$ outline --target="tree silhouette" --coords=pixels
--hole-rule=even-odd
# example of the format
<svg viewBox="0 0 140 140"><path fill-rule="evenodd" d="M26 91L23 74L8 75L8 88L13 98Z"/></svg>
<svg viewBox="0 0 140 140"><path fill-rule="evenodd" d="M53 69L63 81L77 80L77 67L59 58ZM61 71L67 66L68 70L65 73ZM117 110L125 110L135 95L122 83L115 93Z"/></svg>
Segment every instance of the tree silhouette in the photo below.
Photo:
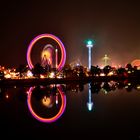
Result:
<svg viewBox="0 0 140 140"><path fill-rule="evenodd" d="M90 71L92 76L100 75L101 71L101 69L97 66L99 65L95 66L91 66L91 70Z"/></svg>
<svg viewBox="0 0 140 140"><path fill-rule="evenodd" d="M22 77L24 72L27 72L28 67L27 69L26 65L22 64L20 64L18 68L17 67L16 71L19 72L20 78Z"/></svg>
<svg viewBox="0 0 140 140"><path fill-rule="evenodd" d="M33 69L32 70L33 75L36 77L40 78L40 75L43 74L44 74L44 69L41 65L40 63L36 63Z"/></svg>
<svg viewBox="0 0 140 140"><path fill-rule="evenodd" d="M108 65L104 67L103 70L104 73L107 77L108 73L112 70L112 67Z"/></svg>

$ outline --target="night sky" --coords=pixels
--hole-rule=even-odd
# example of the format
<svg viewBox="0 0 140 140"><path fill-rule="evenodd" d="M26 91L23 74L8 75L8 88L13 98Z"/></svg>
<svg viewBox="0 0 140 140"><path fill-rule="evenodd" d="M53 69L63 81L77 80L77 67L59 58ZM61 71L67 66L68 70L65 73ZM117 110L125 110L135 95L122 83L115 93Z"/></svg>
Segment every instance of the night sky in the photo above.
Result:
<svg viewBox="0 0 140 140"><path fill-rule="evenodd" d="M12 1L8 1L1 4L0 13L0 31L1 35L0 42L0 65L3 65L7 67L16 67L20 64L27 64L26 59L26 54L27 48L31 40L38 35L44 33L50 33L55 35L61 39L64 44L66 48L67 54L67 64L75 60L80 59L83 65L87 65L87 54L88 52L85 46L85 39L95 39L96 43L94 46L92 54L93 65L101 64L101 59L106 53L110 57L112 62L123 65L136 59L140 59L140 4L135 2L132 0L128 2L124 2L117 0L115 3L115 0L103 2L98 0L98 2L93 0L91 1L86 0L76 1L66 1L60 1L47 0L44 2L28 2L20 1L16 2Z"/></svg>

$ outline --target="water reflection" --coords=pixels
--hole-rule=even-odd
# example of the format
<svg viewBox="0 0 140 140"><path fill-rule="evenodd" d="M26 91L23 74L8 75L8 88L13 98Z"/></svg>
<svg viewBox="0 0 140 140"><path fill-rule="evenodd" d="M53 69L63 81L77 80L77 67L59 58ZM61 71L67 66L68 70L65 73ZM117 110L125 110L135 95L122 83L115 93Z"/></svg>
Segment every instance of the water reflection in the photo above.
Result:
<svg viewBox="0 0 140 140"><path fill-rule="evenodd" d="M89 111L93 111L94 109L94 105L93 94L108 94L112 91L125 89L128 92L132 92L130 91L135 90L140 91L140 81L132 81L127 80L123 81L111 81L97 82L97 81L89 83L84 85L80 83L78 84L74 83L70 84L56 85L36 86L28 88L29 87L22 87L18 88L18 90L19 94L10 94L11 90L10 93L7 88L3 87L4 88L0 88L0 99L2 99L12 101L10 100L13 95L16 95L20 101L27 101L27 104L30 114L37 120L44 123L51 123L56 121L63 115L66 108L66 100L67 90L69 94L70 93L85 93L83 91L86 91L86 96L88 98L87 101L84 101L87 106L87 110ZM11 88L15 93L16 88ZM85 86L86 86L86 90L85 90Z"/></svg>
<svg viewBox="0 0 140 140"><path fill-rule="evenodd" d="M108 94L109 92L114 91L117 89L124 89L129 92L130 92L134 89L136 90L140 90L140 81L130 81L127 80L123 81L110 81L100 82L96 82L90 83L90 84L89 88L91 85L91 93L94 94L98 94L99 92L103 92L104 94Z"/></svg>
<svg viewBox="0 0 140 140"><path fill-rule="evenodd" d="M88 84L88 99L87 106L89 111L91 111L93 108L93 104L91 94L91 84Z"/></svg>
<svg viewBox="0 0 140 140"><path fill-rule="evenodd" d="M35 87L31 87L28 92L27 101L28 108L33 117L35 118L39 121L43 122L48 123L54 122L59 119L64 112L66 107L66 97L64 93L61 85L57 86L57 87L55 86L50 88L50 90L47 89L48 88L46 87L41 87L43 86ZM38 105L42 104L41 105L41 107L36 106L33 106L36 101ZM45 110L46 111L43 115L43 113L39 111L41 110L41 111ZM37 100L36 100L31 96L36 96ZM50 113L53 114L51 117ZM48 90L49 91L46 91L46 89ZM38 101L37 101L38 99L40 100ZM40 108L40 110L37 109ZM56 108L57 105L57 110ZM50 111L51 108L51 113ZM45 90L46 92L45 94ZM58 113L57 111L58 109Z"/></svg>

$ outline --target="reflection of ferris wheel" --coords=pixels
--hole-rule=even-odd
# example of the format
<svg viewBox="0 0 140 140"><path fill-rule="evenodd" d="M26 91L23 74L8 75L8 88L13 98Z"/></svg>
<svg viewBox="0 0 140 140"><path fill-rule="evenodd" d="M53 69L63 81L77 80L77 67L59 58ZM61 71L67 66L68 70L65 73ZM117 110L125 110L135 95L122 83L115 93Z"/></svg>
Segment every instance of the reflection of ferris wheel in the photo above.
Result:
<svg viewBox="0 0 140 140"><path fill-rule="evenodd" d="M28 108L33 117L37 119L38 121L46 123L50 123L54 122L60 118L64 112L66 107L66 97L63 91L62 92L62 87L60 86L58 86L57 89L60 95L61 99L61 105L59 110L57 114L52 117L50 117L48 118L39 116L35 111L32 106L31 99L33 91L35 88L36 87L31 87L28 92L27 102Z"/></svg>
<svg viewBox="0 0 140 140"><path fill-rule="evenodd" d="M51 34L42 34L40 35L39 35L33 39L30 43L28 47L27 54L27 62L30 69L32 69L34 66L32 62L31 57L32 48L33 48L35 43L38 41L43 38L48 38L53 40L57 43L59 48L60 48L61 54L61 58L59 63L56 68L59 70L61 70L65 63L66 59L66 53L65 48L63 44L59 38Z"/></svg>

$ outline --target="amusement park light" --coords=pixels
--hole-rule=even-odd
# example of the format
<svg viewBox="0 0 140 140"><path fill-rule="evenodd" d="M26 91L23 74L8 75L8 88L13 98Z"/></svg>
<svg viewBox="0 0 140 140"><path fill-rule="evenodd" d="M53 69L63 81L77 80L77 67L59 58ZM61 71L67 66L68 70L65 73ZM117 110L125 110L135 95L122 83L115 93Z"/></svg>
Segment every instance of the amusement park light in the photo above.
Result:
<svg viewBox="0 0 140 140"><path fill-rule="evenodd" d="M94 43L95 45L95 40L91 39L87 39L89 40L86 40L86 46L89 47L93 47Z"/></svg>
<svg viewBox="0 0 140 140"><path fill-rule="evenodd" d="M39 35L32 40L29 45L27 51L27 62L30 69L34 68L34 66L31 59L31 55L32 49L37 41L43 38L49 39L48 38L53 40L57 43L59 48L61 52L61 58L59 63L57 62L58 63L57 66L57 70L60 71L63 67L65 63L66 59L66 51L64 45L59 38L54 35L50 34L43 34Z"/></svg>
<svg viewBox="0 0 140 140"><path fill-rule="evenodd" d="M93 44L92 40L88 40L87 43L87 45L93 45Z"/></svg>

